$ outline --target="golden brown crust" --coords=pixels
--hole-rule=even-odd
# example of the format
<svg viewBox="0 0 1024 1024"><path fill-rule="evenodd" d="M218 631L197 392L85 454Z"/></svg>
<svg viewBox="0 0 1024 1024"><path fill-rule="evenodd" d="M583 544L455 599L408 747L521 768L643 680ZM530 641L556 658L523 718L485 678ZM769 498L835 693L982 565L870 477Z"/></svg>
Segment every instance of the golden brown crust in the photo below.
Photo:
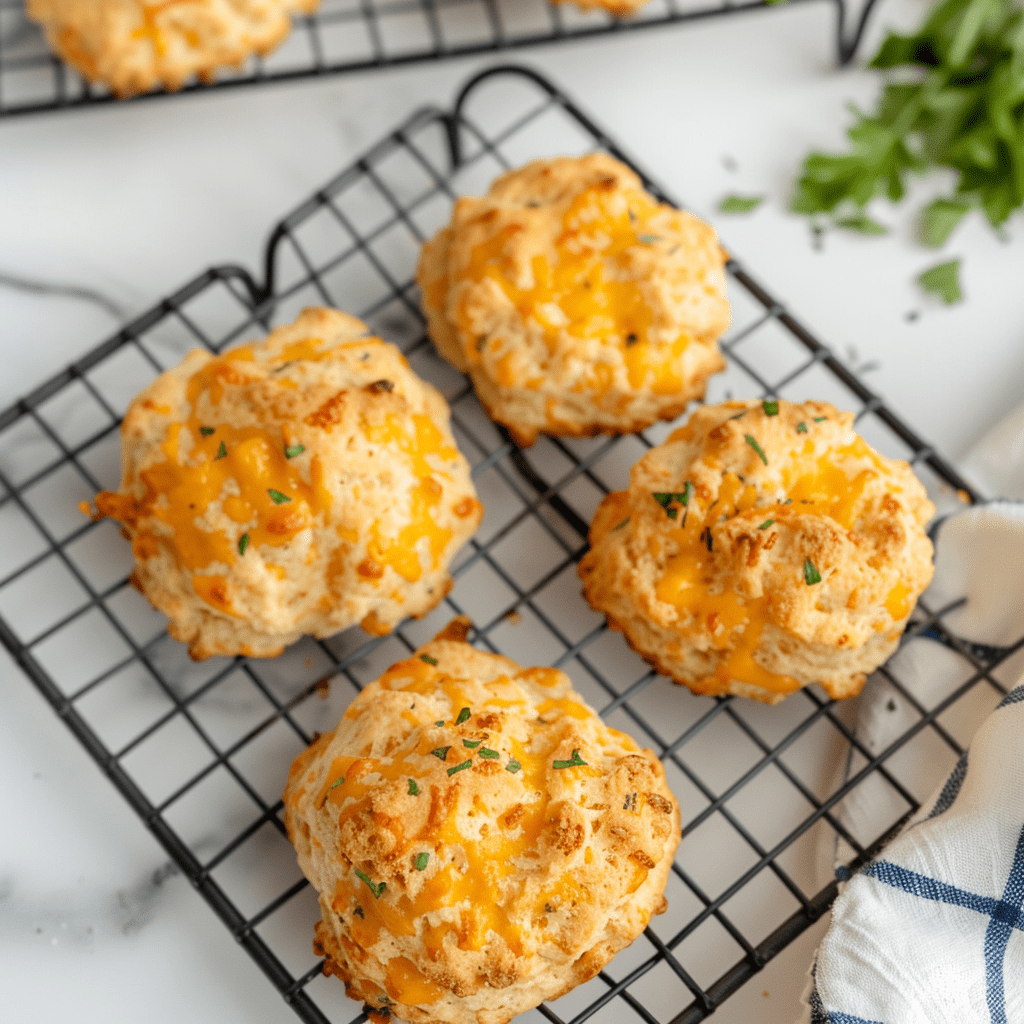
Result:
<svg viewBox="0 0 1024 1024"><path fill-rule="evenodd" d="M127 97L159 87L177 91L195 74L210 83L218 69L229 66L237 67L252 54L266 55L290 32L290 14L313 12L320 0L165 0L161 3L148 3L143 0L27 0L27 15L43 26L50 47L91 82L105 84L119 97Z"/></svg>
<svg viewBox="0 0 1024 1024"><path fill-rule="evenodd" d="M853 431L853 416L824 403L780 403L736 402L698 409L686 424L633 466L629 491L610 493L598 510L591 528L591 549L579 564L586 598L660 672L702 694L731 693L773 703L803 685L819 681L833 699L856 695L868 674L893 652L916 601L932 577L932 547L923 528L935 510L908 465L875 453Z"/></svg>
<svg viewBox="0 0 1024 1024"><path fill-rule="evenodd" d="M606 725L575 695L565 674L551 669L524 669L505 658L479 652L457 638L467 626L461 622L361 691L333 733L320 738L294 762L285 793L285 822L303 870L320 894L323 921L316 928L316 948L326 956L325 970L342 978L351 996L416 1024L504 1024L518 1014L591 978L665 906L663 892L680 834L680 814L656 757Z"/></svg>
<svg viewBox="0 0 1024 1024"><path fill-rule="evenodd" d="M679 415L690 401L703 395L707 377L726 366L716 343L731 321L725 291L724 256L712 228L691 215L654 201L630 168L602 153L580 157L536 161L498 177L484 198L463 197L456 203L450 223L423 247L418 272L430 335L442 356L472 378L479 399L490 416L507 427L521 446L531 445L540 432L569 436L631 432Z"/></svg>
<svg viewBox="0 0 1024 1024"><path fill-rule="evenodd" d="M617 18L628 18L637 12L649 0L552 0L556 3L574 3L581 11L599 10L604 9Z"/></svg>
<svg viewBox="0 0 1024 1024"><path fill-rule="evenodd" d="M333 310L313 308L259 342L217 357L196 350L133 400L122 425L122 484L117 494L101 493L96 506L126 526L138 564L133 578L152 603L171 618L170 635L188 644L195 659L218 654L272 657L303 634L325 637L356 623L377 636L388 632L405 616L422 616L440 601L452 585L446 566L483 517L465 462L448 430L448 406L435 390L414 375L398 349L369 335L361 321Z"/></svg>

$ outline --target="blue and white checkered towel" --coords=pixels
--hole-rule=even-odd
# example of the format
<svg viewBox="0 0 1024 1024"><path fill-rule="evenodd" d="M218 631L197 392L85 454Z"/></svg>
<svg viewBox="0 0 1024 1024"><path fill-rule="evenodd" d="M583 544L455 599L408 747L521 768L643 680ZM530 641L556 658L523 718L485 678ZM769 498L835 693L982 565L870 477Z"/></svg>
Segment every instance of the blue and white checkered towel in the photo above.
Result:
<svg viewBox="0 0 1024 1024"><path fill-rule="evenodd" d="M809 1024L1024 1024L1024 679L981 723L967 753L899 836L849 882L834 905L832 924L818 951L802 1023ZM964 511L941 524L936 545L936 579L926 596L934 608L964 596L966 603L944 621L961 637L977 644L1012 645L1024 634L1024 503L1002 502ZM1001 454L989 443L967 463L992 486L994 466L1002 493L1024 499L1024 434L1013 428L1003 431ZM923 690L941 688L950 664L939 645L916 639L900 650L901 668ZM869 747L882 750L901 727L900 715L882 712L884 687L869 684L859 720ZM1024 427L1024 413L1016 413L1017 427ZM917 766L923 779L931 766Z"/></svg>

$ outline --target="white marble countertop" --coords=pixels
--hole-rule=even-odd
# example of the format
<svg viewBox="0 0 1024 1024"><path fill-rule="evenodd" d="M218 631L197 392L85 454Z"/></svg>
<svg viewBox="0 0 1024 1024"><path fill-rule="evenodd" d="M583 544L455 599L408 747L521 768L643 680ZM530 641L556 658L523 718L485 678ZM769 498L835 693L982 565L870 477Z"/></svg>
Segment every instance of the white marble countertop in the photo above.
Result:
<svg viewBox="0 0 1024 1024"><path fill-rule="evenodd" d="M896 230L883 240L828 235L823 252L812 250L807 224L786 211L798 162L809 149L839 147L849 100L867 104L877 89L874 75L833 68L833 5L822 3L513 54L556 78L691 210L713 219L730 249L811 328L857 364L878 363L865 377L921 434L954 459L1024 396L1024 290L1019 283L1024 250L1017 218L1001 242L976 218L964 225L939 256L914 245L910 208L878 212ZM0 122L0 274L96 288L133 316L211 264L233 261L256 269L269 226L423 102L448 103L461 80L488 61L471 60ZM167 859L134 815L16 668L2 656L0 674L0 1017L11 1022L216 1020L225 1024L294 1021L294 1016L198 896L168 866ZM118 327L116 318L96 305L0 287L0 408L8 404ZM820 925L804 935L715 1015L722 1023L792 1020ZM921 296L912 280L922 269L952 255L963 256L964 303L949 310ZM884 0L867 39L869 48L885 25L913 24L924 7L918 0ZM764 206L745 218L715 215L718 200L733 192L766 194ZM946 182L929 179L911 189L911 207L941 190Z"/></svg>

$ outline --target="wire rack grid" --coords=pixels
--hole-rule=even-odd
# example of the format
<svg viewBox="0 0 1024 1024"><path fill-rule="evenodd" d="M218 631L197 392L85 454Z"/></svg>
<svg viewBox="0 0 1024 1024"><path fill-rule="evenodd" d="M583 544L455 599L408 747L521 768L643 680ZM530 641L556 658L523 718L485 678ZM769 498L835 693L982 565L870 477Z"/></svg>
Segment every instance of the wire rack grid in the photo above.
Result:
<svg viewBox="0 0 1024 1024"><path fill-rule="evenodd" d="M653 28L781 6L798 0L651 0L633 17L620 20L601 10L581 11L572 4L557 4L544 0L323 0L314 15L294 18L291 35L267 57L253 57L236 70L224 70L211 86L194 79L182 88L181 93L256 85L484 53ZM116 101L107 89L90 84L51 52L39 27L27 19L24 0L0 0L0 117L86 107ZM836 53L841 65L852 59L876 0L864 0L860 11L849 11L847 5L859 0L832 0L836 8ZM148 99L170 95L158 89L136 99Z"/></svg>
<svg viewBox="0 0 1024 1024"><path fill-rule="evenodd" d="M632 462L671 429L665 424L638 435L580 440L543 439L523 454L484 416L466 380L440 360L426 341L413 273L421 242L447 221L455 195L480 192L499 171L533 157L604 149L637 167L603 130L552 84L527 69L503 67L485 71L466 86L452 110L422 110L277 225L267 247L263 281L236 265L210 269L0 416L0 640L206 900L304 1022L365 1020L310 952L317 905L283 834L280 795L290 762L316 732L331 729L355 692L461 612L472 614L475 644L525 663L559 665L607 720L659 754L683 812L683 835L668 885L669 910L598 976L561 999L523 1016L520 1022L690 1024L703 1019L828 908L836 893L831 852L840 844L852 871L926 795L901 779L903 759L923 753L942 767L961 755L967 740L948 717L966 707L993 707L1020 666L1021 647L982 649L959 640L943 621L950 610L921 608L909 633L942 649L958 666L956 683L922 701L891 661L869 684L884 687L910 714L905 730L881 751L866 745L851 722L852 703L832 705L816 687L799 692L778 706L698 697L656 675L582 602L576 572L590 517L607 490L624 485ZM322 642L306 639L272 660L215 659L196 664L165 632L165 622L130 585L131 555L112 522L90 522L75 506L119 482L119 418L138 389L196 345L216 352L289 320L305 305L325 303L352 311L403 348L416 372L442 389L486 511L484 522L455 565L456 587L436 611L377 640L353 629ZM730 368L712 383L710 401L733 395L827 399L858 412L859 432L886 454L907 457L935 496L968 485L735 261L729 265L734 326L724 341ZM870 827L850 823L844 801L869 799L878 812ZM638 169L652 193L665 193Z"/></svg>

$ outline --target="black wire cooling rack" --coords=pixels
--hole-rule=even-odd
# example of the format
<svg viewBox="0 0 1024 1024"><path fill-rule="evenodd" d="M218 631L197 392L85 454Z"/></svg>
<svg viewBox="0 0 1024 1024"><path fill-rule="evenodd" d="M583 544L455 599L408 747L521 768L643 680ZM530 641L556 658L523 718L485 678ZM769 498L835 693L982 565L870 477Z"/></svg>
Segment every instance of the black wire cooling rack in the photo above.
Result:
<svg viewBox="0 0 1024 1024"><path fill-rule="evenodd" d="M224 70L212 86L192 80L180 92L247 86L498 51L636 30L758 10L803 0L650 0L633 18L617 19L603 11L582 12L570 3L558 5L545 0L322 0L316 14L294 18L292 34L267 58L252 58L236 71ZM25 0L0 0L0 117L108 103L115 100L106 88L91 85L50 51L40 29L25 17ZM836 51L841 65L851 60L876 0L832 0L836 8ZM167 96L162 90L135 99ZM847 10L854 3L861 9Z"/></svg>
<svg viewBox="0 0 1024 1024"><path fill-rule="evenodd" d="M834 850L846 851L839 873L856 868L925 796L903 777L907 758L921 754L950 766L967 742L948 718L968 704L995 705L1023 640L1011 649L981 648L960 642L944 625L945 609L920 609L909 633L936 641L958 665L956 682L923 700L892 662L873 679L909 717L895 739L873 750L851 724L855 702L832 704L813 686L776 705L697 697L655 675L584 605L576 574L589 519L605 492L625 484L631 463L670 429L666 424L636 436L579 440L544 438L523 454L483 414L466 380L441 361L426 341L413 273L420 244L446 221L455 195L481 192L499 171L537 156L605 149L636 166L600 128L554 85L527 69L500 66L467 83L451 111L423 109L278 224L269 237L262 282L237 265L211 268L0 416L0 640L175 861L304 1022L365 1020L310 952L317 905L283 834L280 795L290 762L316 732L331 729L356 690L427 639L458 612L472 615L477 645L526 663L558 665L607 720L658 752L683 812L683 836L668 885L669 910L596 978L520 1021L690 1024L703 1019L829 907L836 893ZM130 585L131 554L111 521L89 521L76 506L119 482L119 420L132 396L196 345L216 352L292 319L303 305L327 303L351 311L405 350L414 370L443 390L487 513L483 524L456 564L456 587L435 613L376 640L352 629L323 642L305 640L274 660L212 659L196 665L165 631L165 622ZM710 400L731 395L826 399L858 412L858 430L885 454L907 458L935 497L970 487L734 260L729 266L734 325L724 342L730 368L712 382ZM877 810L870 826L845 814L846 800L868 798ZM653 194L666 193L638 169Z"/></svg>

